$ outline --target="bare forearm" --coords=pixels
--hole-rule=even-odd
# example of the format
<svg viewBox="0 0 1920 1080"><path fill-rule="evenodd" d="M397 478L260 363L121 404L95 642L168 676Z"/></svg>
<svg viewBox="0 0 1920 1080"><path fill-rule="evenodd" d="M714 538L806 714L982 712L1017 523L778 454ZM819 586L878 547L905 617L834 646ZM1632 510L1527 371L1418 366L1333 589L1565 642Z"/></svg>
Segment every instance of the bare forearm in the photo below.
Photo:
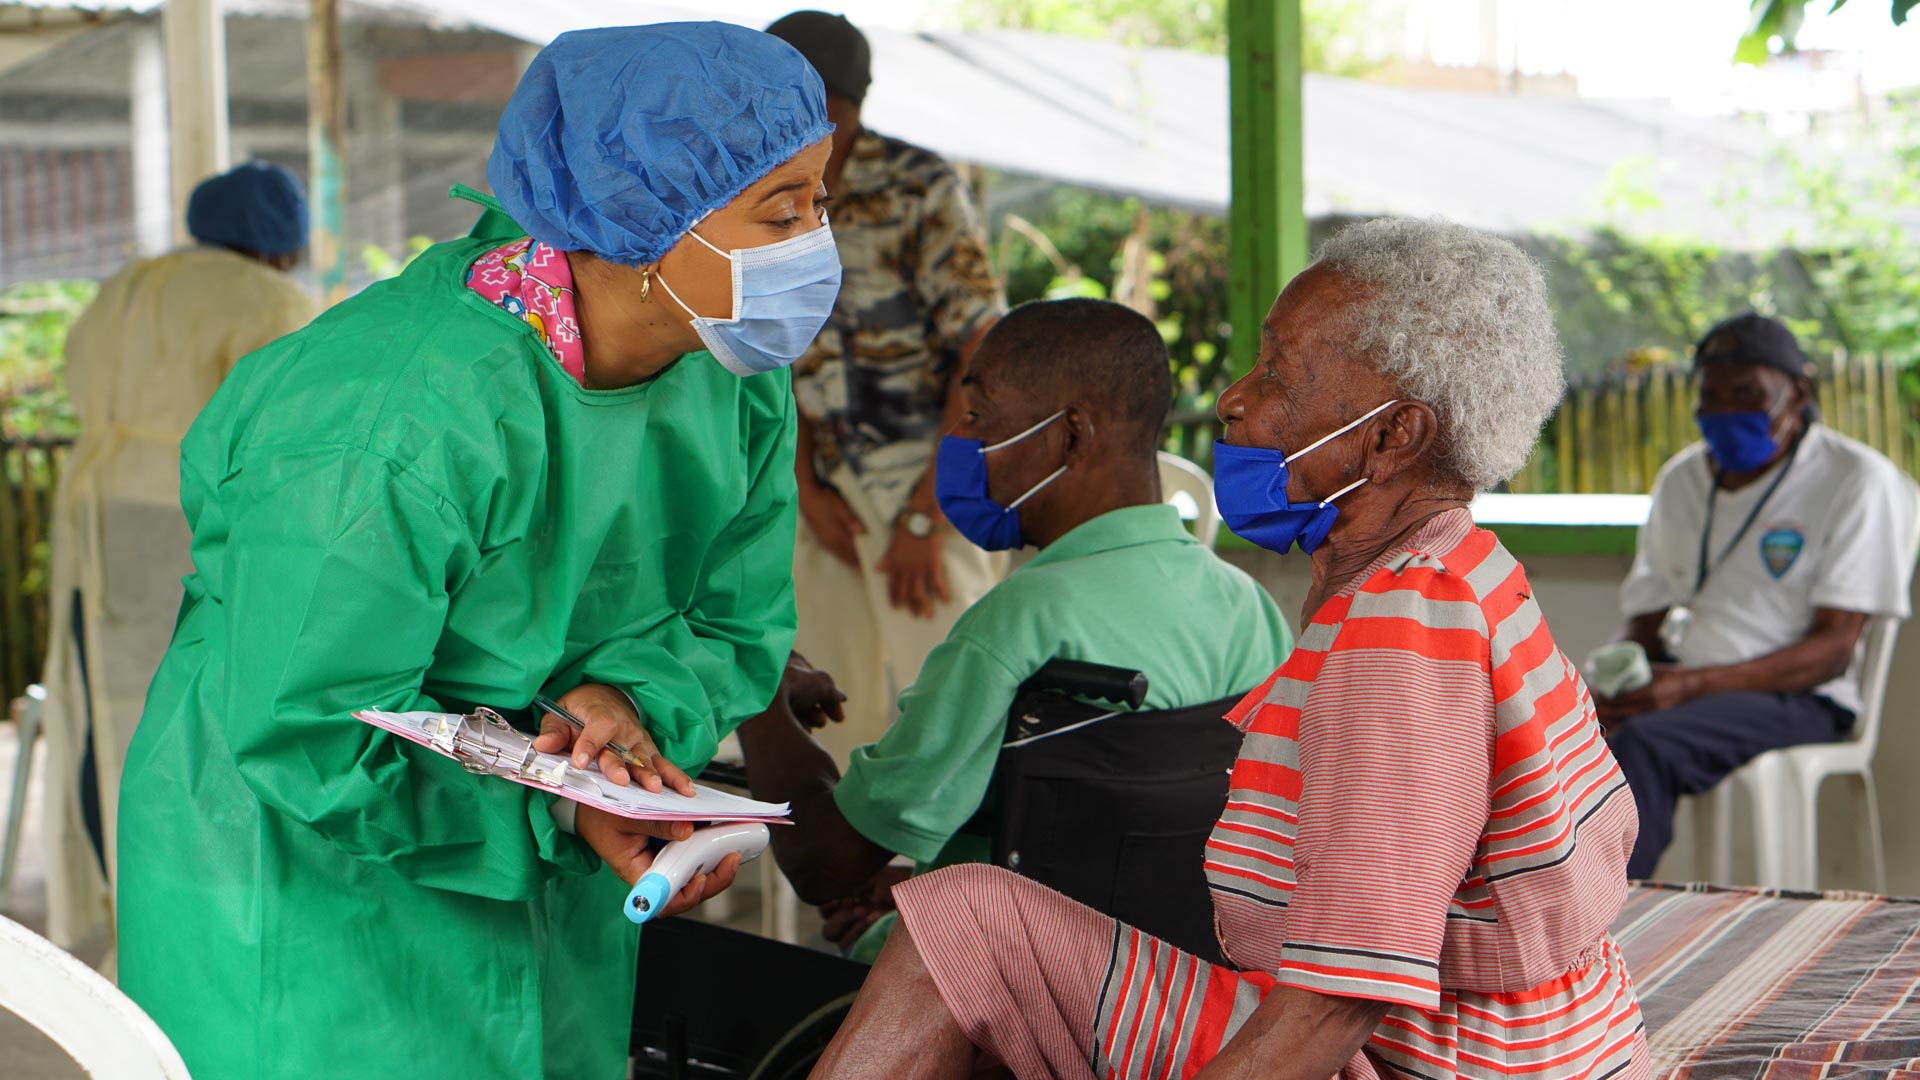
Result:
<svg viewBox="0 0 1920 1080"><path fill-rule="evenodd" d="M1384 1002L1326 995L1283 985L1272 990L1220 1053L1196 1075L1196 1080L1324 1080L1338 1073L1364 1045L1391 1006Z"/></svg>
<svg viewBox="0 0 1920 1080"><path fill-rule="evenodd" d="M1629 621L1625 639L1639 644L1649 657L1658 658L1664 654L1664 646L1659 637L1659 630L1665 619L1667 610L1636 615Z"/></svg>
<svg viewBox="0 0 1920 1080"><path fill-rule="evenodd" d="M795 470L797 481L801 486L816 485L820 482L815 470L816 457L814 437L812 426L803 416L797 426L796 439Z"/></svg>
<svg viewBox="0 0 1920 1080"><path fill-rule="evenodd" d="M1796 693L1809 691L1845 674L1852 660L1853 639L1839 640L1833 635L1811 636L1780 650L1739 664L1693 669L1687 673L1693 681L1694 696L1741 691L1769 693Z"/></svg>
<svg viewBox="0 0 1920 1080"><path fill-rule="evenodd" d="M774 857L802 900L815 905L858 893L893 856L853 829L841 813L832 796L840 777L831 755L786 711L776 708L748 721L739 730L752 797L760 800L792 803L792 825L771 830Z"/></svg>

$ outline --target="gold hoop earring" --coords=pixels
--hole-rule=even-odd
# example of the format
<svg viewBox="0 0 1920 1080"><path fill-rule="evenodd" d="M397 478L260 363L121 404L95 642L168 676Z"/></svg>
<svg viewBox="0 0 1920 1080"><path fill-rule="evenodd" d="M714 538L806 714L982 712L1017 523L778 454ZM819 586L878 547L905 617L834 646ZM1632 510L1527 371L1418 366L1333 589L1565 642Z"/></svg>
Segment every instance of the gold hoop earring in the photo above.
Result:
<svg viewBox="0 0 1920 1080"><path fill-rule="evenodd" d="M644 267L642 271L642 280L639 300L643 303L649 302L651 287L655 273L654 267Z"/></svg>

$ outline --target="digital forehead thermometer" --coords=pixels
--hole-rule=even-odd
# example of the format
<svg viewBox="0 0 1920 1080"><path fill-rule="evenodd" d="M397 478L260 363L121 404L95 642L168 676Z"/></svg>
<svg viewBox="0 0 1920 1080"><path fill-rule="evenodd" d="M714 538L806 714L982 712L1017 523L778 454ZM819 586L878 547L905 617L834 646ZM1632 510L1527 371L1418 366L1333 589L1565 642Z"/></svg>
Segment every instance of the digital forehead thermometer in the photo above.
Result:
<svg viewBox="0 0 1920 1080"><path fill-rule="evenodd" d="M768 845L770 836L767 825L760 823L741 823L709 826L695 830L688 839L670 842L657 854L649 870L634 885L623 908L628 919L637 924L645 923L657 914L700 873L711 872L730 854L738 853L743 863L760 855Z"/></svg>

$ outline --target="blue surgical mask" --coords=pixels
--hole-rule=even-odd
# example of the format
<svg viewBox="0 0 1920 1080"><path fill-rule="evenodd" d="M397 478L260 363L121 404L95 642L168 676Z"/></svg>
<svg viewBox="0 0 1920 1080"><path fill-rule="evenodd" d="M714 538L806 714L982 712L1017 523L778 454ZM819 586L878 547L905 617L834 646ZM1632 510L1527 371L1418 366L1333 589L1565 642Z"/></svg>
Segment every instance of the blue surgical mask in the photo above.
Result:
<svg viewBox="0 0 1920 1080"><path fill-rule="evenodd" d="M1366 483L1366 476L1320 501L1294 504L1288 501L1289 464L1353 429L1398 402L1393 400L1383 404L1291 455L1279 450L1233 445L1216 440L1214 461L1215 495L1223 520L1236 534L1261 547L1285 555L1296 543L1302 552L1310 554L1322 543L1336 521L1338 512L1332 502Z"/></svg>
<svg viewBox="0 0 1920 1080"><path fill-rule="evenodd" d="M1778 413L1770 411L1746 411L1717 413L1696 413L1696 421L1718 467L1727 472L1749 472L1761 468L1777 454L1781 447L1771 432Z"/></svg>
<svg viewBox="0 0 1920 1080"><path fill-rule="evenodd" d="M1023 545L1018 508L1068 470L1064 464L1009 505L1003 506L989 496L986 454L1015 444L1042 430L1065 414L1063 409L1016 436L989 446L981 440L949 435L943 438L938 454L935 491L943 514L963 536L986 551L1009 550Z"/></svg>
<svg viewBox="0 0 1920 1080"><path fill-rule="evenodd" d="M726 252L692 231L688 235L731 262L732 317L723 319L699 316L678 297L663 276L659 279L669 296L691 316L691 325L711 353L728 370L743 377L788 367L807 350L832 312L842 279L842 267L830 228L825 226L774 244Z"/></svg>

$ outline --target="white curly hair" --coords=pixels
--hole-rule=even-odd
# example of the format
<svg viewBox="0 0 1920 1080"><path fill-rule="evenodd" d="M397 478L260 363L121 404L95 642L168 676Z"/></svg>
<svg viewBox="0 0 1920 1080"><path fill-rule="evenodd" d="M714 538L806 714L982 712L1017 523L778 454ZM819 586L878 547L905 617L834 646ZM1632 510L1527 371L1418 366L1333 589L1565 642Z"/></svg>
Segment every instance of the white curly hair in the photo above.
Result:
<svg viewBox="0 0 1920 1080"><path fill-rule="evenodd" d="M1525 465L1545 422L1564 396L1563 352L1557 336L1541 266L1516 245L1504 239L1440 219L1381 218L1346 227L1324 245L1316 262L1361 287L1351 315L1355 346L1372 357L1382 371L1396 379L1405 395L1433 407L1441 424L1440 452L1445 469L1480 492L1509 479Z"/></svg>

